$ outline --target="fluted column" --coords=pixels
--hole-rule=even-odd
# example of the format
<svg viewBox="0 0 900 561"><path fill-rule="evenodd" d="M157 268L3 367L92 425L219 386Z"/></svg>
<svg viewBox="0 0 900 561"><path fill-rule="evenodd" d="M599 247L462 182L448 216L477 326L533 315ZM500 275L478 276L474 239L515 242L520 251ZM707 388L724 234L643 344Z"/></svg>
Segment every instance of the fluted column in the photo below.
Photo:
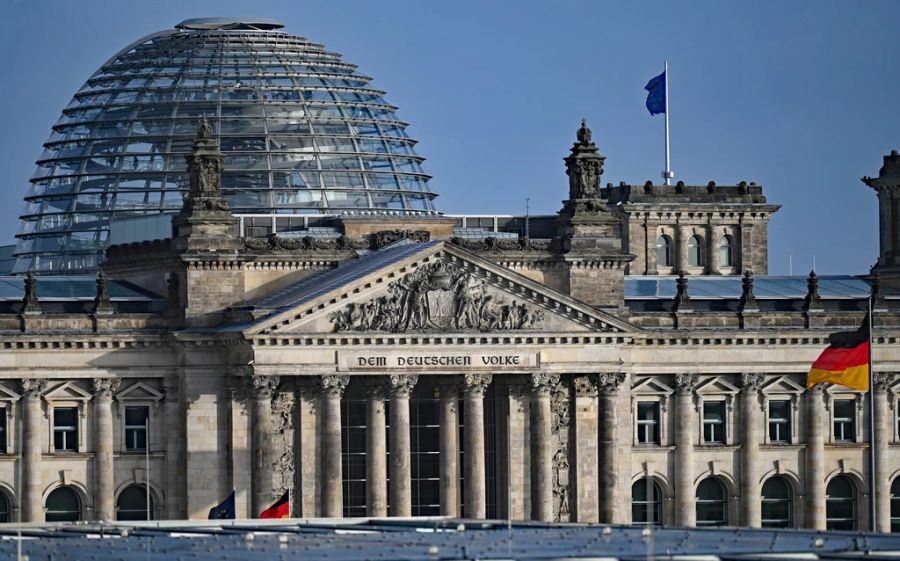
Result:
<svg viewBox="0 0 900 561"><path fill-rule="evenodd" d="M571 521L583 523L599 523L599 478L598 474L599 452L598 418L597 401L598 393L595 375L574 377L575 400L574 407L574 436L573 472L574 478Z"/></svg>
<svg viewBox="0 0 900 561"><path fill-rule="evenodd" d="M806 527L814 529L825 529L826 525L825 450L824 452L825 434L827 426L824 393L821 385L817 385L806 392L807 410L807 421L806 434L807 438L806 459L807 514Z"/></svg>
<svg viewBox="0 0 900 561"><path fill-rule="evenodd" d="M531 376L532 401L531 406L531 440L530 444L531 460L532 519L545 522L553 522L553 458L551 394L554 388L560 382L557 374L538 373Z"/></svg>
<svg viewBox="0 0 900 561"><path fill-rule="evenodd" d="M94 418L95 422L94 441L95 454L94 459L94 491L95 515L98 520L115 520L115 481L113 461L113 448L114 440L112 399L114 392L118 389L120 380L111 378L99 378L93 380L94 408ZM149 434L147 443L149 447Z"/></svg>
<svg viewBox="0 0 900 561"><path fill-rule="evenodd" d="M22 507L21 520L25 522L44 522L42 499L43 482L41 476L41 444L44 439L42 432L41 395L46 387L46 381L35 379L22 379L21 384L23 415L23 434L18 436L22 452Z"/></svg>
<svg viewBox="0 0 900 561"><path fill-rule="evenodd" d="M874 398L875 414L874 420L875 428L875 440L878 444L875 450L875 472L876 510L877 532L890 532L891 528L890 517L890 471L888 448L891 438L891 426L893 417L891 405L892 397L891 392L892 386L896 383L897 373L875 372ZM870 446L873 441L870 436Z"/></svg>
<svg viewBox="0 0 900 561"><path fill-rule="evenodd" d="M694 390L698 378L696 374L677 374L675 381L676 392L675 447L674 457L675 485L675 521L676 525L687 527L694 526L696 522L695 500L693 483L694 473L693 467L694 457L693 443L695 438L694 427L695 410L694 403Z"/></svg>
<svg viewBox="0 0 900 561"><path fill-rule="evenodd" d="M272 413L271 400L281 380L278 376L270 376L250 375L245 378L245 385L248 396L252 401L251 414L252 497L251 508L251 516L256 517L272 503L274 499L272 486L274 475L273 454L271 445L272 435Z"/></svg>
<svg viewBox="0 0 900 561"><path fill-rule="evenodd" d="M618 523L622 522L619 515L623 510L618 502L617 491L619 485L620 457L618 427L618 421L616 413L620 389L626 377L624 373L602 373L598 375L599 412L599 521L603 523Z"/></svg>
<svg viewBox="0 0 900 561"><path fill-rule="evenodd" d="M456 517L460 516L459 501L459 443L458 439L459 429L458 406L460 383L459 379L447 377L438 381L437 385L440 397L440 441L439 445L440 453L440 511L442 516Z"/></svg>
<svg viewBox="0 0 900 561"><path fill-rule="evenodd" d="M756 373L742 373L741 378L741 421L742 425L741 442L740 482L741 506L741 524L750 527L761 527L761 496L760 477L759 472L761 431L763 427L761 403L759 397L759 391L763 376Z"/></svg>
<svg viewBox="0 0 900 561"><path fill-rule="evenodd" d="M349 381L349 375L327 375L321 377L321 393L320 397L321 409L321 474L322 478L320 514L324 517L342 517L343 510L342 481L341 418L341 398Z"/></svg>
<svg viewBox="0 0 900 561"><path fill-rule="evenodd" d="M466 518L481 519L486 518L486 481L484 415L483 399L487 389L492 380L492 374L465 374L464 379L464 457L465 461L464 482L464 500L465 514Z"/></svg>
<svg viewBox="0 0 900 561"><path fill-rule="evenodd" d="M409 400L413 389L418 380L418 375L393 375L389 377L391 402L390 415L390 506L391 516L411 516L412 512L410 419Z"/></svg>
<svg viewBox="0 0 900 561"><path fill-rule="evenodd" d="M387 476L388 478L385 403L387 391L386 383L383 377L366 380L365 389L367 404L367 428L366 469L367 515L374 517L384 517L388 515Z"/></svg>

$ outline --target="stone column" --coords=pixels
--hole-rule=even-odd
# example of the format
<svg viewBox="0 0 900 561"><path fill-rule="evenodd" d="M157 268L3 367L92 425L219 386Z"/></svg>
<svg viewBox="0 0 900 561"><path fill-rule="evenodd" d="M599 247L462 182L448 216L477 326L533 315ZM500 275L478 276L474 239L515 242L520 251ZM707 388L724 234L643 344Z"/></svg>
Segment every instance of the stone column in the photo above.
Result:
<svg viewBox="0 0 900 561"><path fill-rule="evenodd" d="M761 527L761 486L759 473L761 432L764 427L759 391L763 376L756 373L742 373L741 378L741 454L740 466L741 524L750 527Z"/></svg>
<svg viewBox="0 0 900 561"><path fill-rule="evenodd" d="M391 375L389 379L391 400L390 413L390 510L391 516L412 516L411 452L410 418L409 401L411 393L418 380L418 375Z"/></svg>
<svg viewBox="0 0 900 561"><path fill-rule="evenodd" d="M626 377L624 373L601 373L598 377L599 403L599 519L600 523L613 523L622 522L620 514L623 509L618 500L617 491L619 484L619 473L621 469L618 428L618 421L616 413L620 389Z"/></svg>
<svg viewBox="0 0 900 561"><path fill-rule="evenodd" d="M21 521L28 522L44 522L42 498L43 484L41 473L41 445L44 440L41 395L46 387L46 381L37 379L22 379L21 383L23 426L23 435L18 435L22 453L22 468L21 472L22 482L22 506Z"/></svg>
<svg viewBox="0 0 900 561"><path fill-rule="evenodd" d="M273 454L271 443L273 437L272 422L272 399L281 379L277 376L248 375L244 380L248 397L251 399L251 437L252 475L251 486L252 490L251 509L251 516L256 517L274 501L272 484L274 476Z"/></svg>
<svg viewBox="0 0 900 561"><path fill-rule="evenodd" d="M482 519L486 517L486 479L484 417L484 410L483 399L487 389L492 380L492 374L465 374L464 379L464 453L465 464L464 477L464 497L465 517L475 519Z"/></svg>
<svg viewBox="0 0 900 561"><path fill-rule="evenodd" d="M807 519L805 524L808 528L825 530L826 524L825 452L824 447L827 422L825 403L825 395L821 385L817 385L806 392L807 408L808 408L806 434L807 438L806 457Z"/></svg>
<svg viewBox="0 0 900 561"><path fill-rule="evenodd" d="M438 381L437 385L440 397L440 494L441 516L460 517L459 500L459 445L458 438L459 430L458 407L460 381L454 378L446 378Z"/></svg>
<svg viewBox="0 0 900 561"><path fill-rule="evenodd" d="M163 401L163 418L160 423L161 436L165 446L166 459L165 466L165 484L167 489L165 517L171 520L187 517L183 502L186 492L184 473L182 462L184 447L184 440L182 433L184 426L184 418L179 399L180 394L178 378L173 377L163 379L164 396Z"/></svg>
<svg viewBox="0 0 900 561"><path fill-rule="evenodd" d="M879 444L875 450L875 476L876 508L877 532L890 532L890 470L888 448L891 438L891 430L893 417L891 388L896 381L896 373L889 373L875 372L874 405L875 441ZM870 446L873 441L870 435Z"/></svg>
<svg viewBox="0 0 900 561"><path fill-rule="evenodd" d="M98 378L93 380L94 410L95 429L94 434L95 453L94 462L94 500L95 504L94 511L97 519L110 521L115 520L115 479L113 461L113 452L114 438L112 400L114 392L118 389L120 380L111 378ZM149 433L146 443L149 447Z"/></svg>
<svg viewBox="0 0 900 561"><path fill-rule="evenodd" d="M599 445L597 399L598 395L596 381L593 376L579 376L574 379L575 396L574 419L574 451L572 461L574 479L571 522L594 523L599 522L599 497L598 482Z"/></svg>
<svg viewBox="0 0 900 561"><path fill-rule="evenodd" d="M296 412L294 441L295 457L294 480L296 512L303 517L321 517L320 500L322 493L322 480L321 476L322 458L320 423L320 394L322 385L318 377L306 376L296 378Z"/></svg>
<svg viewBox="0 0 900 561"><path fill-rule="evenodd" d="M554 517L553 506L553 457L551 393L560 380L557 374L538 373L531 376L532 399L531 408L531 459L532 519L545 522L553 522Z"/></svg>
<svg viewBox="0 0 900 561"><path fill-rule="evenodd" d="M720 274L719 269L720 264L716 241L716 233L715 228L711 221L712 217L708 215L708 222L706 228L706 257L704 269L705 274L714 275Z"/></svg>
<svg viewBox="0 0 900 561"><path fill-rule="evenodd" d="M688 225L684 225L679 222L676 226L675 253L673 256L674 270L676 274L680 271L686 271L688 267L688 241L691 236L691 232Z"/></svg>
<svg viewBox="0 0 900 561"><path fill-rule="evenodd" d="M320 512L322 517L342 518L343 507L342 484L341 414L341 398L349 381L349 375L327 375L320 378L321 394L320 398L321 406L320 428L321 440L321 473L322 479Z"/></svg>
<svg viewBox="0 0 900 561"><path fill-rule="evenodd" d="M697 374L675 374L676 400L675 439L674 464L675 480L674 484L675 502L675 524L679 526L688 527L694 526L696 522L695 499L693 482L694 474L693 466L694 458L693 444L695 439L694 422L695 415L694 398L694 391L698 378Z"/></svg>
<svg viewBox="0 0 900 561"><path fill-rule="evenodd" d="M366 381L365 390L367 401L367 428L366 469L367 515L373 517L386 517L388 513L387 480L388 475L387 464L387 451L385 401L387 390L384 378L379 377Z"/></svg>

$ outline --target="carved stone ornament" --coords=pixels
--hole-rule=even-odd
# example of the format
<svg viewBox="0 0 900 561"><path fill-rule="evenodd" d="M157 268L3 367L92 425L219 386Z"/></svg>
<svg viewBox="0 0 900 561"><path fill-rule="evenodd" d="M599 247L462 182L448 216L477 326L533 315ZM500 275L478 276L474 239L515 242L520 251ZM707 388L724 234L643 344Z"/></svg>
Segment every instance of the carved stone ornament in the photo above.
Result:
<svg viewBox="0 0 900 561"><path fill-rule="evenodd" d="M884 392L890 392L895 384L897 383L900 376L897 372L874 372L873 374L875 391Z"/></svg>
<svg viewBox="0 0 900 561"><path fill-rule="evenodd" d="M349 375L325 375L320 378L321 390L323 396L337 398L341 398L349 382Z"/></svg>
<svg viewBox="0 0 900 561"><path fill-rule="evenodd" d="M739 310L742 311L746 309L756 309L757 305L753 291L753 286L754 282L752 272L750 269L746 270L742 279L742 293L739 302Z"/></svg>
<svg viewBox="0 0 900 561"><path fill-rule="evenodd" d="M40 379L27 378L20 381L20 393L27 398L39 398L46 388L47 384L46 380Z"/></svg>
<svg viewBox="0 0 900 561"><path fill-rule="evenodd" d="M598 397L598 390L596 382L593 376L583 375L585 376L576 376L574 379L574 388L576 397Z"/></svg>
<svg viewBox="0 0 900 561"><path fill-rule="evenodd" d="M560 378L558 374L546 373L535 373L531 375L530 383L532 391L534 395L543 397L550 396L555 387L559 384Z"/></svg>
<svg viewBox="0 0 900 561"><path fill-rule="evenodd" d="M441 397L452 396L458 398L461 387L462 388L463 384L462 380L456 376L441 376L435 381L435 385Z"/></svg>
<svg viewBox="0 0 900 561"><path fill-rule="evenodd" d="M699 380L699 376L694 373L680 373L675 375L675 386L676 392L681 394L693 392Z"/></svg>
<svg viewBox="0 0 900 561"><path fill-rule="evenodd" d="M295 401L292 395L288 393L279 393L272 399L271 408L274 420L274 452L273 456L274 484L275 495L282 494L292 486L294 471L294 448L293 444L294 430L294 413Z"/></svg>
<svg viewBox="0 0 900 561"><path fill-rule="evenodd" d="M280 383L280 376L272 376L249 375L244 378L245 389L249 397L253 399L271 399L274 395Z"/></svg>
<svg viewBox="0 0 900 561"><path fill-rule="evenodd" d="M177 273L173 271L167 276L167 304L170 311L178 310L180 301L180 296L179 277Z"/></svg>
<svg viewBox="0 0 900 561"><path fill-rule="evenodd" d="M464 379L463 392L466 397L483 398L492 380L492 374L470 373L472 374L465 374Z"/></svg>
<svg viewBox="0 0 900 561"><path fill-rule="evenodd" d="M367 398L373 399L384 400L387 396L389 392L388 385L384 378L379 376L365 379L363 381L363 391Z"/></svg>
<svg viewBox="0 0 900 561"><path fill-rule="evenodd" d="M328 251L345 251L369 249L371 245L369 240L365 238L355 238L344 236L333 238L317 238L309 236L298 238L287 238L274 235L264 238L243 238L243 250L250 253L281 253L306 252L319 250Z"/></svg>
<svg viewBox="0 0 900 561"><path fill-rule="evenodd" d="M189 193L183 209L189 213L200 212L229 212L229 207L221 192L221 177L224 165L224 159L212 134L212 129L204 115L199 122L192 153L185 157L189 174Z"/></svg>
<svg viewBox="0 0 900 561"><path fill-rule="evenodd" d="M428 231L401 229L395 229L395 230L375 232L369 235L371 249L377 249L394 242L403 239L409 239L416 242L422 243L430 241L432 235Z"/></svg>
<svg viewBox="0 0 900 561"><path fill-rule="evenodd" d="M600 179L603 173L603 166L605 157L599 154L597 147L592 141L592 134L583 118L581 125L576 134L577 139L571 150L571 155L565 158L566 172L569 177L570 187L570 200L581 199L600 198Z"/></svg>
<svg viewBox="0 0 900 561"><path fill-rule="evenodd" d="M425 266L389 285L388 294L363 303L352 303L328 316L336 331L386 331L390 332L459 330L487 332L497 330L520 330L534 328L543 321L543 311L531 305L491 295L482 281L473 279L470 274L451 264L441 261Z"/></svg>
<svg viewBox="0 0 900 561"><path fill-rule="evenodd" d="M391 397L398 398L409 398L418 380L418 375L394 374L389 377Z"/></svg>
<svg viewBox="0 0 900 561"><path fill-rule="evenodd" d="M37 283L35 275L31 272L28 272L24 280L23 312L28 313L35 313L40 312L40 307L37 294Z"/></svg>
<svg viewBox="0 0 900 561"><path fill-rule="evenodd" d="M95 378L92 382L92 386L93 394L95 398L111 399L113 395L118 389L120 384L120 380L116 378Z"/></svg>
<svg viewBox="0 0 900 561"><path fill-rule="evenodd" d="M740 378L740 384L744 391L755 392L759 391L763 378L762 374L756 373L741 373Z"/></svg>
<svg viewBox="0 0 900 561"><path fill-rule="evenodd" d="M96 280L96 294L94 302L94 313L99 314L108 314L113 312L113 308L111 302L108 290L108 283L105 275L102 270L98 274Z"/></svg>
<svg viewBox="0 0 900 561"><path fill-rule="evenodd" d="M527 239L523 238L511 239L496 238L491 236L480 239L471 239L456 237L450 238L450 243L471 251L549 251L551 247L551 240L547 239Z"/></svg>
<svg viewBox="0 0 900 561"><path fill-rule="evenodd" d="M626 378L626 374L622 372L612 372L610 373L600 373L598 376L598 387L601 394L616 395Z"/></svg>
<svg viewBox="0 0 900 561"><path fill-rule="evenodd" d="M551 395L551 407L552 417L551 432L555 451L553 457L553 488L554 522L567 522L570 518L570 472L569 453L570 395L570 389L567 383L559 383L554 386Z"/></svg>

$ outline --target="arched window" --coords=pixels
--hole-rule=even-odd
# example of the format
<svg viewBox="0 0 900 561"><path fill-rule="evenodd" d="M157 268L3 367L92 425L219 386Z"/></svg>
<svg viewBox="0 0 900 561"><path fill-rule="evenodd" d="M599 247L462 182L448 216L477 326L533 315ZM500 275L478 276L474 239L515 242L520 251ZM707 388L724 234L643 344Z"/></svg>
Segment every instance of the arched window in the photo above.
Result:
<svg viewBox="0 0 900 561"><path fill-rule="evenodd" d="M4 523L11 522L11 515L10 502L8 498L4 492L0 492L0 523Z"/></svg>
<svg viewBox="0 0 900 561"><path fill-rule="evenodd" d="M45 520L48 522L62 522L77 521L81 519L81 506L79 498L76 492L71 487L60 487L50 493L46 501L46 513Z"/></svg>
<svg viewBox="0 0 900 561"><path fill-rule="evenodd" d="M724 486L716 477L710 477L701 481L696 492L696 526L723 526L727 524L727 494Z"/></svg>
<svg viewBox="0 0 900 561"><path fill-rule="evenodd" d="M118 497L116 504L116 518L123 521L148 520L147 505L147 488L142 485L131 485L123 490ZM151 497L150 502L150 515L149 519L153 519L153 503Z"/></svg>
<svg viewBox="0 0 900 561"><path fill-rule="evenodd" d="M762 513L762 527L777 528L790 528L794 527L793 518L793 496L791 486L783 477L776 476L767 480L762 487L762 503L761 507Z"/></svg>
<svg viewBox="0 0 900 561"><path fill-rule="evenodd" d="M731 236L726 234L721 237L718 248L719 254L719 265L722 267L733 267L733 240Z"/></svg>
<svg viewBox="0 0 900 561"><path fill-rule="evenodd" d="M688 241L688 266L698 267L703 266L703 246L702 237L693 234Z"/></svg>
<svg viewBox="0 0 900 561"><path fill-rule="evenodd" d="M634 483L632 487L632 521L634 525L661 525L663 521L662 516L662 510L661 491L658 485L653 481L647 478L642 478Z"/></svg>
<svg viewBox="0 0 900 561"><path fill-rule="evenodd" d="M834 478L828 483L826 490L826 528L832 530L855 530L857 526L857 516L856 493L855 487L849 477L841 475Z"/></svg>
<svg viewBox="0 0 900 561"><path fill-rule="evenodd" d="M892 483L890 490L890 506L891 532L895 533L900 532L900 477L896 477Z"/></svg>
<svg viewBox="0 0 900 561"><path fill-rule="evenodd" d="M672 266L672 246L671 237L664 235L658 237L656 246L657 250L657 265L668 267Z"/></svg>

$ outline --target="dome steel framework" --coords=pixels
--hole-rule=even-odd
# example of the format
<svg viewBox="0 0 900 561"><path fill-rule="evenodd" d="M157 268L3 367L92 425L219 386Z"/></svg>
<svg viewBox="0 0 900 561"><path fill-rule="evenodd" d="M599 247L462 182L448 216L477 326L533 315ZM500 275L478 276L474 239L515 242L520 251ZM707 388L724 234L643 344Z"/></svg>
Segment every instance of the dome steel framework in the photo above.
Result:
<svg viewBox="0 0 900 561"><path fill-rule="evenodd" d="M117 53L86 81L55 124L29 188L17 238L15 272L65 273L95 268L108 242L110 220L179 211L187 188L186 161L200 116L210 119L224 156L223 193L236 214L338 214L348 209L379 212L434 213L433 194L413 144L382 91L368 87L371 80L323 46L280 31L281 23L265 19L204 18L184 21L173 29L146 36Z"/></svg>

